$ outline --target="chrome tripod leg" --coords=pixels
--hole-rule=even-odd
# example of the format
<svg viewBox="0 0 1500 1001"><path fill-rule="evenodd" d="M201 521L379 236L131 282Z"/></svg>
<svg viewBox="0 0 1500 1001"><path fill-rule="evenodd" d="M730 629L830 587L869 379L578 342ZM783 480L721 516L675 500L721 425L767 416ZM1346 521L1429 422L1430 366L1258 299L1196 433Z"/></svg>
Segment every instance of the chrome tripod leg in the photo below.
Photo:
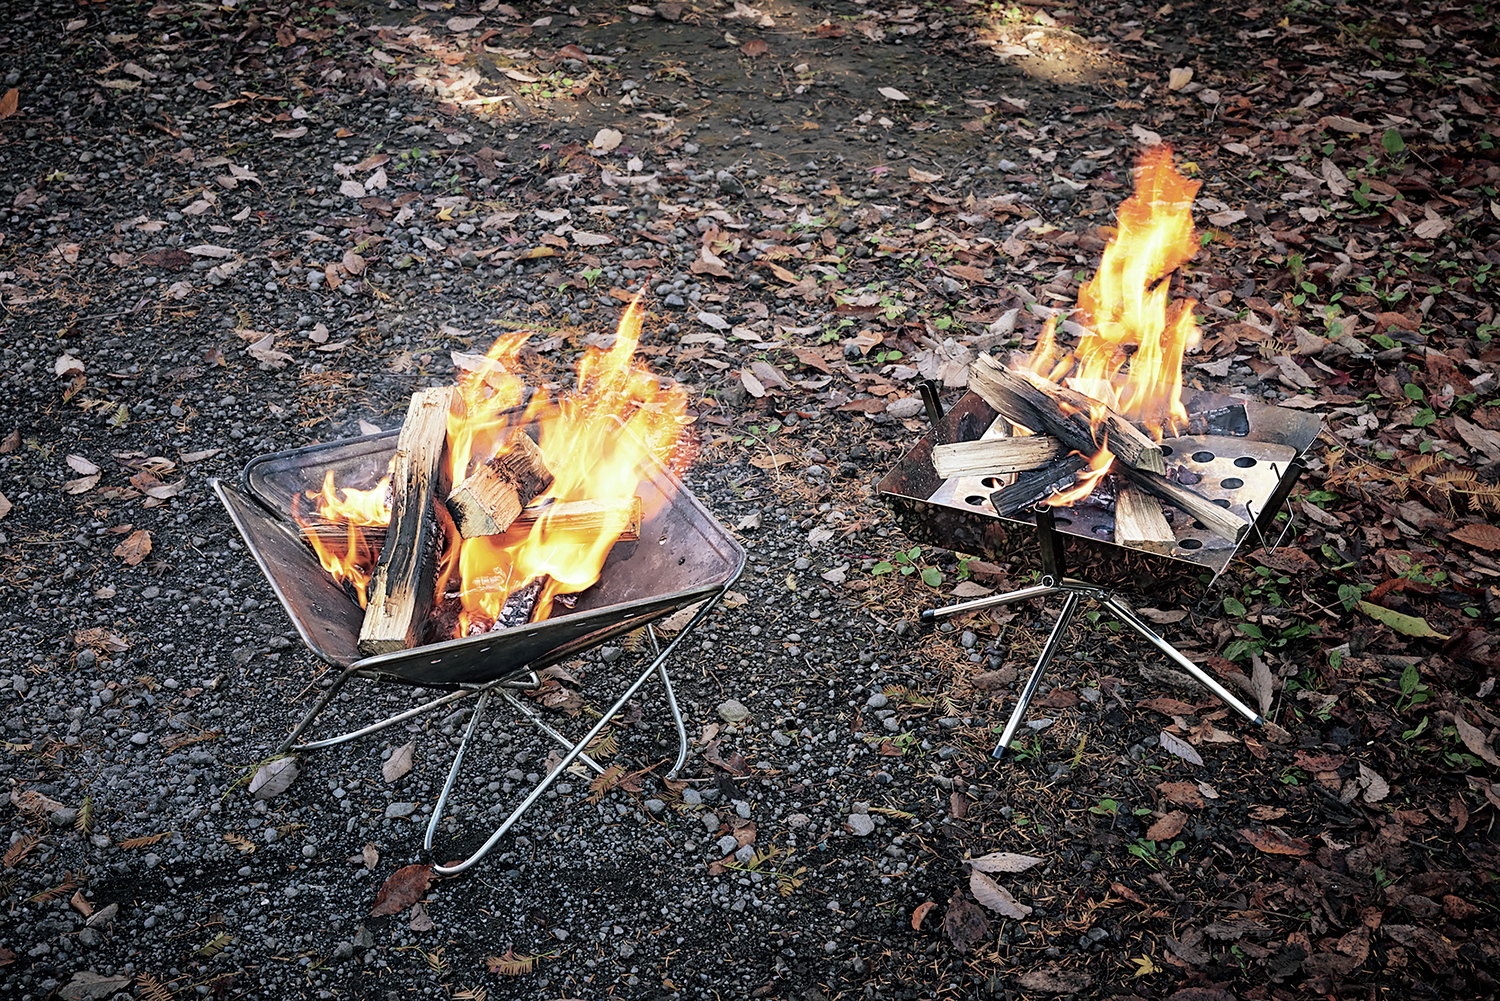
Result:
<svg viewBox="0 0 1500 1001"><path fill-rule="evenodd" d="M665 661L675 652L677 647L709 613L727 590L731 580L714 596L706 600L696 614L671 642L618 698L610 709L603 713L591 729L571 747L549 774L541 780L480 848L468 858L451 866L433 865L433 874L445 876L460 873L484 858L495 845L582 753L644 684L655 674L663 674Z"/></svg>
<svg viewBox="0 0 1500 1001"><path fill-rule="evenodd" d="M340 744L378 732L391 726L469 696L473 690L465 690L456 691L437 699L382 720L360 729L322 740L298 745L290 749L298 751L308 751L322 749ZM486 691L496 683L492 683L481 690ZM299 727L294 736L303 728ZM321 706L315 708L321 711Z"/></svg>
<svg viewBox="0 0 1500 1001"><path fill-rule="evenodd" d="M1078 592L1069 590L1061 612L1055 623L1032 672L1019 695L1015 706L993 754L996 759L1002 758L1009 747L1016 731L1024 718L1029 704L1049 664L1056 652L1076 610L1080 597Z"/></svg>
<svg viewBox="0 0 1500 1001"><path fill-rule="evenodd" d="M571 740L553 728L534 710L519 699L511 691L501 691L508 704L540 730L563 747L570 748L574 745ZM586 754L579 754L579 760L598 774L603 774L605 769Z"/></svg>
<svg viewBox="0 0 1500 1001"><path fill-rule="evenodd" d="M989 596L935 609L924 609L920 614L920 621L931 622L939 618L976 611L995 606L1059 593L1063 588L1044 583L1002 594Z"/></svg>
<svg viewBox="0 0 1500 1001"><path fill-rule="evenodd" d="M1259 713L1249 707L1197 665L1187 658L1140 619L1127 607L1112 596L1104 596L1099 599L1119 619L1155 646L1175 663L1226 704L1255 725L1264 725L1264 719Z"/></svg>
<svg viewBox="0 0 1500 1001"><path fill-rule="evenodd" d="M354 673L351 669L345 669L315 703L272 755L280 755L290 750L302 750L304 747L293 747L296 740L326 708L331 701L343 688Z"/></svg>
<svg viewBox="0 0 1500 1001"><path fill-rule="evenodd" d="M431 849L437 827L442 818L447 800L452 789L456 782L467 748L478 727L480 721L493 689L486 689L481 694L455 754L446 780L435 805L425 833L423 846L426 851Z"/></svg>

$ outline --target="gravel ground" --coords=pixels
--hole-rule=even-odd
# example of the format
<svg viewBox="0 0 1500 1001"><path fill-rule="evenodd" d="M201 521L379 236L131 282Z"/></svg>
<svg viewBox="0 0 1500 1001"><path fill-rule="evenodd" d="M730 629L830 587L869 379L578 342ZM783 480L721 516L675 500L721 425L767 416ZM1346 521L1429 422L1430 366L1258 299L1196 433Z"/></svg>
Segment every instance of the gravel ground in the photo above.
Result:
<svg viewBox="0 0 1500 1001"><path fill-rule="evenodd" d="M8 997L901 998L1015 996L1014 973L1051 995L1111 982L1150 996L1236 976L1262 999L1313 949L1301 923L1255 932L1211 973L1202 931L1178 923L1233 910L1318 911L1280 864L1225 848L1249 804L1276 802L1347 827L1345 805L1294 799L1237 746L1193 771L1158 745L1159 725L1119 697L1147 652L1082 618L1050 713L1003 774L986 758L1018 670L1034 657L1049 617L1040 606L926 631L910 624L934 595L911 575L871 572L907 549L873 486L925 429L914 379L962 367L971 350L1018 345L1040 322L1008 311L1034 301L1069 304L1129 177L1131 116L1151 87L1061 29L987 35L981 59L964 24L845 4L776 8L771 29L736 9L480 3L472 13L438 4L78 4L23 0L0 30L0 553L5 814L0 956ZM413 390L454 381L454 353L482 352L501 330L536 330L524 363L540 380L566 380L573 358L611 333L625 297L646 295L645 359L690 389L698 456L685 481L748 551L745 575L673 663L695 748L681 783L663 781L671 727L650 686L613 731L629 778L597 796L574 775L557 785L483 863L395 916L370 917L378 890L402 866L458 859L474 849L543 769L550 749L527 726L485 721L431 857L421 838L468 711L461 706L299 760L295 783L263 800L244 786L334 674L304 649L209 487L258 455L395 427ZM1007 883L1032 914L971 936L965 858L997 848L1048 859ZM1168 881L1159 860L1134 869L1161 777L1191 778L1191 847ZM1207 167L1206 196L1235 200L1214 173L1218 128L1187 96L1153 121ZM1214 10L1186 3L1159 39L1231 62L1241 55ZM591 708L643 655L637 637L567 665ZM417 703L420 691L357 683L334 703L340 724L357 725ZM1286 393L1228 351L1210 373L1270 400ZM1307 725L1302 748L1363 743L1361 734ZM929 549L918 560L954 584L957 556ZM1229 637L1213 623L1192 635L1206 657ZM414 767L389 782L382 766L409 744ZM1138 925L1105 912L1126 900L1141 905ZM954 954L964 939L987 942L984 961ZM1172 677L1155 673L1137 695L1172 691Z"/></svg>
<svg viewBox="0 0 1500 1001"><path fill-rule="evenodd" d="M548 749L506 721L485 723L434 859L426 859L420 839L467 710L440 713L373 738L302 758L300 778L271 800L256 800L243 787L250 773L332 676L300 643L207 485L259 454L393 426L413 389L452 381L451 351L483 350L500 325L537 324L541 362L559 366L589 338L611 331L620 303L606 289L645 290L653 312L645 347L697 393L698 408L732 406L746 398L724 363L679 361L687 330L716 333L694 317L701 310L765 337L774 324L820 324L831 318L796 301L768 299L760 319L688 266L696 260L710 200L733 198L758 172L740 166L739 178L640 149L650 188L569 192L570 172L537 170L538 151L589 141L593 131L536 121L445 116L430 103L433 94L333 86L277 104L212 108L292 71L279 49L224 43L226 24L165 22L137 9L69 28L72 7L38 5L9 27L9 85L24 83L22 114L4 124L5 330L0 485L12 507L0 527L8 595L3 677L5 750L0 771L15 806L5 819L8 909L0 920L10 997L447 995L486 986L491 996L741 996L763 985L800 991L849 976L857 981L893 951L910 952L910 916L937 886L951 885L957 855L932 822L914 818L924 803L941 814L955 781L945 764L966 721L910 712L880 692L938 676L914 656L906 626L851 603L821 575L884 553L885 517L870 488L888 458L848 436L856 420L879 439L911 440L898 416L830 413L829 399L781 416L804 444L794 473L744 465L748 453L703 433L703 456L686 481L725 522L743 531L749 561L732 608L719 610L676 660L682 700L696 738L716 723L724 754L742 755L741 775L705 764L695 753L685 786L661 781L666 715L649 697L619 731L621 761L655 769L591 802L584 780L561 783L472 875L435 885L423 905L396 917L368 918L381 882L401 865L462 855L537 775ZM602 264L596 287L559 288L559 258L522 259L515 251L569 242L555 212L632 244ZM358 685L335 704L351 723L415 703L421 692ZM788 189L815 196L851 172L827 157L808 157ZM408 740L416 767L393 784L382 779L381 761ZM930 756L878 757L872 738L904 734ZM352 165L380 147L394 154L385 188ZM607 649L587 658L587 672L620 672L636 650ZM345 181L366 181L373 202L340 192ZM342 13L324 20L338 30L371 23ZM124 86L99 90L94 79L104 65ZM927 989L882 987L880 996L928 996ZM123 546L149 540L149 555L127 560ZM169 30L164 45L143 45L148 33Z"/></svg>

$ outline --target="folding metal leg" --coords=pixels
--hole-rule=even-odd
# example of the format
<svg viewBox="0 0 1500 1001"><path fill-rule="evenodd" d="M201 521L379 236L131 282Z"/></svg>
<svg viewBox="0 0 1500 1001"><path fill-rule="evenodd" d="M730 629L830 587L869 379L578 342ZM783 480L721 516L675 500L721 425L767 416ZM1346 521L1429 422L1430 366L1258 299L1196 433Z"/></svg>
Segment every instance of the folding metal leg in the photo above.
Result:
<svg viewBox="0 0 1500 1001"><path fill-rule="evenodd" d="M1055 623L1032 672L1021 692L1007 724L993 753L996 759L1002 758L1022 720L1048 665L1055 655L1065 632L1070 625L1080 599L1079 592L1069 591L1060 615Z"/></svg>
<svg viewBox="0 0 1500 1001"><path fill-rule="evenodd" d="M680 742L677 769L685 761L688 745L686 730L672 694L665 664L682 640L692 632L724 595L731 581L725 584L718 593L706 600L690 621L641 673L583 737L577 741L555 766L511 813L482 846L466 859L449 866L434 865L432 871L438 875L452 875L462 872L481 860L508 831L572 764L644 684L655 674L666 684ZM432 850L438 818L436 809L424 842L424 849ZM450 771L449 785L455 782L463 748L461 744L459 757ZM470 734L476 724L471 720Z"/></svg>

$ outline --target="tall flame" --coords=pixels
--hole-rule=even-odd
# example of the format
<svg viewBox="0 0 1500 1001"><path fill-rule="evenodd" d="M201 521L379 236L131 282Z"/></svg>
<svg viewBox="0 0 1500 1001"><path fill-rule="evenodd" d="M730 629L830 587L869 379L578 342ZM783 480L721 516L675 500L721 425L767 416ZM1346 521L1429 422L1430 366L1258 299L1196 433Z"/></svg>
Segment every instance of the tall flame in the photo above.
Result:
<svg viewBox="0 0 1500 1001"><path fill-rule="evenodd" d="M1170 301L1170 275L1193 257L1197 248L1190 206L1201 184L1183 177L1173 168L1170 148L1160 144L1145 151L1136 175L1135 193L1118 210L1118 231L1105 249L1098 274L1080 288L1078 308L1086 332L1074 354L1059 357L1050 323L1045 329L1026 368L1031 374L1070 386L1151 430L1158 438L1186 427L1188 417L1181 402L1183 354L1198 344L1200 335L1193 316L1194 300Z"/></svg>
<svg viewBox="0 0 1500 1001"><path fill-rule="evenodd" d="M675 383L664 383L634 360L644 313L637 299L622 315L614 345L607 350L591 348L578 363L576 389L556 397L528 384L520 373L520 354L531 334L523 332L503 336L491 347L483 364L459 380L461 403L448 416L447 453L452 483L460 483L475 465L507 450L516 437L532 427L554 483L531 503L543 513L500 535L464 540L451 531L437 570L436 597L458 602L456 636L472 635L492 628L511 594L538 580L542 583L529 619L546 619L557 596L582 591L595 584L611 549L625 527L624 518L600 531L582 531L554 522L547 502L628 500L656 470L676 466L688 423L686 389ZM371 495L386 496L385 482L370 491L336 490L330 473L322 490L305 493L323 520L347 523L349 545L342 554L316 533L304 530L325 568L362 592L365 581L347 570L351 560L373 569L374 560L358 527L389 524L389 507L372 504ZM658 490L646 494L660 503Z"/></svg>

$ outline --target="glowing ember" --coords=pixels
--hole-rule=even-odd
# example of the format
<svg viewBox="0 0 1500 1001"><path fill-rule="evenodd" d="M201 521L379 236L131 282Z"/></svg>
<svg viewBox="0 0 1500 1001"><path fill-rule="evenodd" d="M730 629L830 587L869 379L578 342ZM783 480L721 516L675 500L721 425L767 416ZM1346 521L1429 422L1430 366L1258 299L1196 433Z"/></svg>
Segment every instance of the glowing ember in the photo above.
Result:
<svg viewBox="0 0 1500 1001"><path fill-rule="evenodd" d="M1190 207L1200 185L1181 176L1173 169L1170 148L1156 145L1144 153L1137 173L1134 195L1119 207L1117 232L1105 250L1097 276L1080 288L1078 308L1086 332L1075 352L1060 355L1055 339L1055 323L1048 320L1022 373L1031 379L1065 385L1104 405L1089 415L1097 430L1106 407L1150 431L1157 440L1185 429L1189 418L1181 402L1183 354L1200 342L1191 300L1170 301L1170 275L1193 257L1197 248ZM1054 506L1070 505L1087 496L1110 467L1110 454L1101 450L1076 486L1048 500Z"/></svg>
<svg viewBox="0 0 1500 1001"><path fill-rule="evenodd" d="M621 319L614 345L608 350L590 349L577 365L577 388L556 398L527 384L519 373L519 355L531 334L524 332L503 336L493 345L480 369L465 374L458 384L463 406L449 413L446 449L452 482L458 484L477 465L508 449L517 436L532 428L554 483L531 503L540 515L520 521L504 534L462 539L451 526L437 569L436 596L445 622L456 618L456 637L489 631L505 609L507 596L524 588L536 593L530 621L546 619L557 596L583 591L594 584L611 549L627 525L626 508L596 531L553 522L552 510L569 501L628 501L654 471L679 465L686 426L686 390L675 384L665 384L633 361L644 313L635 301ZM337 490L330 473L322 491L306 492L320 519L338 526L343 552L331 544L331 533L293 511L326 570L350 584L361 598L378 554L361 529L388 525L390 517L385 481L371 491Z"/></svg>

